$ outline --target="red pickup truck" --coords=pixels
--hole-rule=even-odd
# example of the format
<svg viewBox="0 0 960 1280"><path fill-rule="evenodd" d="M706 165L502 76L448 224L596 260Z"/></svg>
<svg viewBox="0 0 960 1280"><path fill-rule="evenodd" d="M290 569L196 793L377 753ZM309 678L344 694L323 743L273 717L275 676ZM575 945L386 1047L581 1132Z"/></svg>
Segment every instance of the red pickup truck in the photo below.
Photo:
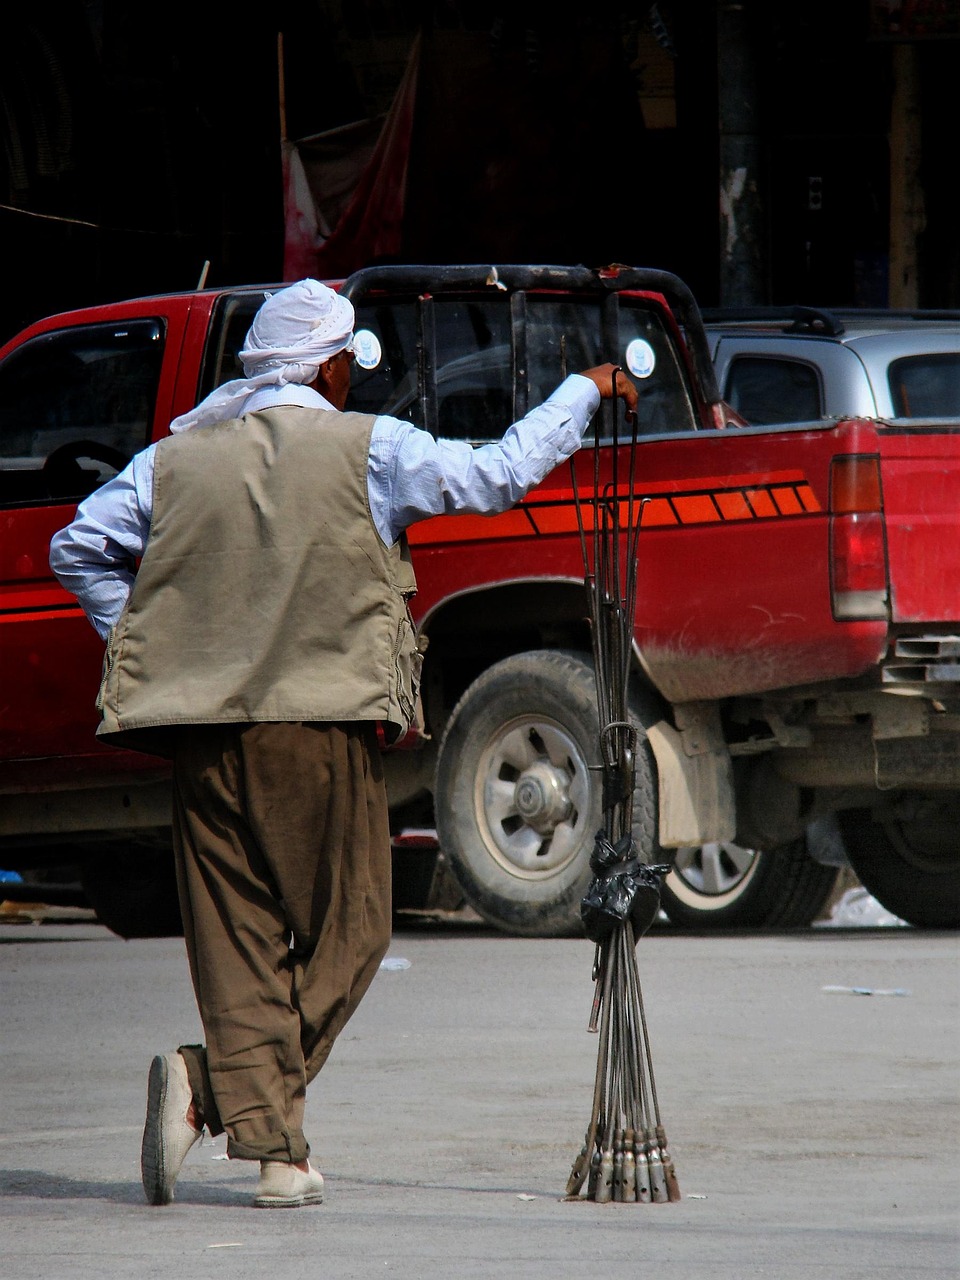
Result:
<svg viewBox="0 0 960 1280"><path fill-rule="evenodd" d="M635 495L643 504L633 667L634 716L644 732L638 759L637 838L648 857L719 840L758 850L765 885L740 923L804 923L820 905L835 873L807 856L809 823L834 814L860 880L893 913L919 926L957 927L960 910L960 421L848 419L748 427L721 403L698 308L685 286L671 274L636 268L372 267L338 284L356 303L358 339L350 408L407 417L423 429L476 442L492 439L571 371L611 359L626 366L641 391ZM35 324L0 349L0 865L23 871L42 862L80 862L88 894L107 922L128 935L167 928L168 773L164 761L99 745L93 704L103 651L98 638L47 570L47 544L84 497L236 368L236 353L264 287L216 289L142 299L55 316ZM592 449L583 450L511 511L495 517L440 517L410 528L418 584L414 620L428 641L422 685L428 737L385 754L395 830L436 826L442 851L469 902L489 920L514 933L549 934L575 930L599 811L595 700L575 494L594 487ZM613 483L612 445L599 442L600 477Z"/></svg>

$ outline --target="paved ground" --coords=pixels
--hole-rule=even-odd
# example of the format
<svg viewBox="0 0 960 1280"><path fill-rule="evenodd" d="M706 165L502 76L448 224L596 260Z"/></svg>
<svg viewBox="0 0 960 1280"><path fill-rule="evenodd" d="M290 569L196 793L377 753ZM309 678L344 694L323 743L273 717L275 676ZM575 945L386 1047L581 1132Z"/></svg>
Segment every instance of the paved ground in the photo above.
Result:
<svg viewBox="0 0 960 1280"><path fill-rule="evenodd" d="M396 934L390 955L410 960L410 968L381 972L311 1095L307 1122L329 1190L323 1207L266 1213L248 1208L253 1167L223 1159L223 1139L190 1153L172 1207L145 1206L137 1170L145 1078L150 1055L199 1035L179 941L122 942L94 924L0 924L3 1025L0 1041L0 1274L7 1280L128 1277L404 1277L619 1277L808 1280L865 1277L956 1277L960 1271L960 1132L958 1098L960 972L957 937L901 929L811 930L793 935L690 937L660 926L639 944L663 1114L684 1197L679 1204L642 1206L563 1202L562 1190L588 1120L597 1040L584 1031L591 993L589 943L506 939L475 925L421 926ZM862 996L824 992L826 986L907 990L908 995Z"/></svg>

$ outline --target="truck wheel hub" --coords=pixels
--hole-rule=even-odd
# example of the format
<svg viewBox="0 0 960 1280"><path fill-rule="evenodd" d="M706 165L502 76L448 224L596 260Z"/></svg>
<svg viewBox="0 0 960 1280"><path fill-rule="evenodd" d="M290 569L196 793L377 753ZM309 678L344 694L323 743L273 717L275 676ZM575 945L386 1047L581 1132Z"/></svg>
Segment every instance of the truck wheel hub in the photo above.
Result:
<svg viewBox="0 0 960 1280"><path fill-rule="evenodd" d="M545 763L538 763L523 773L517 782L514 797L517 812L528 824L541 833L548 833L560 822L569 817L571 808L566 789L566 780L557 768Z"/></svg>

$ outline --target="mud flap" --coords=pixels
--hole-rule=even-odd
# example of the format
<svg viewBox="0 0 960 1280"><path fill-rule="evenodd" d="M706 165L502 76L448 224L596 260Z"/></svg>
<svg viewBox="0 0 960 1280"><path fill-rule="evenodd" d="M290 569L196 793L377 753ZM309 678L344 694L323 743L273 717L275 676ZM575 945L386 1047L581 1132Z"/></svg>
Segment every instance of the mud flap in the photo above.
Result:
<svg viewBox="0 0 960 1280"><path fill-rule="evenodd" d="M685 748L684 737L663 719L646 728L647 738L653 750L657 766L659 797L659 840L662 847L671 848L734 840L736 832L736 816L732 763L726 747L718 746L689 755Z"/></svg>

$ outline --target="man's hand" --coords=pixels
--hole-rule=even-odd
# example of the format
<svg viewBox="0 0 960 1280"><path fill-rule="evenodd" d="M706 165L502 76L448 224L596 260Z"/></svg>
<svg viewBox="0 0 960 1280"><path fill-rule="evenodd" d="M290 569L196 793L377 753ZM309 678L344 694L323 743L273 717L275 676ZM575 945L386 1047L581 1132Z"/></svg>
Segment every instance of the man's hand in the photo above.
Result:
<svg viewBox="0 0 960 1280"><path fill-rule="evenodd" d="M588 378L596 385L602 398L612 398L614 386L614 375L616 379L616 393L624 403L629 414L635 413L638 403L638 393L634 384L618 366L609 363L601 366L581 371L581 376Z"/></svg>

